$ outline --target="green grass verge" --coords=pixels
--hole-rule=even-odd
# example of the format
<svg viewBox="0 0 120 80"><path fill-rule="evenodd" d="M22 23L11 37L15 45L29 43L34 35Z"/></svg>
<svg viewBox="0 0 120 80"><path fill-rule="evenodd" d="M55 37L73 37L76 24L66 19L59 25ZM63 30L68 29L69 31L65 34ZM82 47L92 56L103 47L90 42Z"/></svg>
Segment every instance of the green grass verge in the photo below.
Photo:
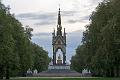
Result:
<svg viewBox="0 0 120 80"><path fill-rule="evenodd" d="M53 77L49 78L51 77L47 78L42 78L36 77L38 78L13 78L9 80L120 80L120 78L63 78L57 77L59 78Z"/></svg>

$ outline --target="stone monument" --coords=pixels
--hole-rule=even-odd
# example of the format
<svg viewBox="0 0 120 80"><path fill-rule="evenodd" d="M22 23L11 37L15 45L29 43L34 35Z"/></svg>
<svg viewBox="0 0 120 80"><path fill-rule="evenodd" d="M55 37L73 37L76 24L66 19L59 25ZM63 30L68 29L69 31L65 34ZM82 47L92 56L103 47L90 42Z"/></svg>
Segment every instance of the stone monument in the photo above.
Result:
<svg viewBox="0 0 120 80"><path fill-rule="evenodd" d="M53 35L52 39L53 51L53 64L56 65L57 64L56 61L56 53L58 50L59 48L62 52L63 56L63 65L67 64L66 63L66 34L65 29L64 27L64 32L62 32L61 18L60 9L59 7L58 19L57 30L57 31L56 33L54 29L54 32L51 34Z"/></svg>
<svg viewBox="0 0 120 80"><path fill-rule="evenodd" d="M63 28L62 30L61 20L61 16L60 12L61 12L59 7L58 18L57 29L56 33L54 28L54 32L51 34L53 35L52 38L53 52L53 62L52 60L53 64L54 65L49 65L48 69L50 70L51 69L59 69L57 70L62 69L70 69L70 65L66 64L66 34L65 29L64 27L64 32L62 32ZM57 51L60 49L61 50L63 57L61 60L61 56L59 53L58 60L55 58L57 57L56 54L57 56Z"/></svg>

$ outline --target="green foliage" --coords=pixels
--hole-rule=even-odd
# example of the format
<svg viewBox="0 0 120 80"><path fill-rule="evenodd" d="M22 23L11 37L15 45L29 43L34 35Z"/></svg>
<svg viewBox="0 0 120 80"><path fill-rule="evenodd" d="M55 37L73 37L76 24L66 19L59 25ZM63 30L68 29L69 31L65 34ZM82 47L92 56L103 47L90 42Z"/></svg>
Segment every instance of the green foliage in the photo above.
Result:
<svg viewBox="0 0 120 80"><path fill-rule="evenodd" d="M84 64L85 62L84 56L85 58L84 51L85 53L84 49L85 51L85 46L83 44L82 46L78 46L78 48L76 50L76 55L74 56L72 56L71 61L71 68L79 72L82 72L82 69L84 69L86 64ZM76 66L77 66L77 67L76 68Z"/></svg>
<svg viewBox="0 0 120 80"><path fill-rule="evenodd" d="M44 70L47 70L49 62L50 62L50 58L48 56L48 51L47 53L44 49L43 51L43 48L38 46L39 45L33 44L32 43L33 47L33 52L34 60L34 64L33 69L37 69L39 73L40 72Z"/></svg>
<svg viewBox="0 0 120 80"><path fill-rule="evenodd" d="M0 2L0 80L4 76L9 79L9 76L25 76L26 71L30 68L32 69L35 68L39 70L39 71L46 70L48 65L49 59L47 52L40 47L35 44L33 44L30 40L32 35L31 34L32 28L26 28L26 31L22 26L22 25L19 21L15 19L14 15L10 14L9 9L10 8L6 7Z"/></svg>
<svg viewBox="0 0 120 80"><path fill-rule="evenodd" d="M75 57L74 55L72 61L72 63L75 64L76 62L80 64L82 66L77 65L77 66L72 65L73 67L82 68L82 69L86 68L90 69L93 75L102 76L120 76L120 1L118 0L105 0L101 3L100 3L96 9L97 10L93 12L90 18L91 22L90 24L86 26L86 30L83 34L83 44L77 48ZM77 55L78 59L79 60L74 61L74 57L75 59ZM81 47L85 46L84 47L84 48ZM84 50L81 50L82 49Z"/></svg>

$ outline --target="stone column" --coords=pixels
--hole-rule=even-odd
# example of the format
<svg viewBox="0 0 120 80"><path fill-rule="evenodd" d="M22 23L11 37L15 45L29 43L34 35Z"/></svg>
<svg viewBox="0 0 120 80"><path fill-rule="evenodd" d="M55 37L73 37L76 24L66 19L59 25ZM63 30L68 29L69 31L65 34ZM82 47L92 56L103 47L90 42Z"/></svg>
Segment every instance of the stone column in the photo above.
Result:
<svg viewBox="0 0 120 80"><path fill-rule="evenodd" d="M53 53L53 65L57 64L56 63L56 53Z"/></svg>
<svg viewBox="0 0 120 80"><path fill-rule="evenodd" d="M64 52L63 55L63 64L67 64L65 62L66 60L66 56Z"/></svg>

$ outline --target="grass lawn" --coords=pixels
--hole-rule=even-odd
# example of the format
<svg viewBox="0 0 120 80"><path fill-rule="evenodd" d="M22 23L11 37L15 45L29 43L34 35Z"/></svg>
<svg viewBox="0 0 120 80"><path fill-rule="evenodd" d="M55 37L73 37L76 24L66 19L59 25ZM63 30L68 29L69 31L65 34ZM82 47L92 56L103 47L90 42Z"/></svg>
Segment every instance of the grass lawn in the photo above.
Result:
<svg viewBox="0 0 120 80"><path fill-rule="evenodd" d="M70 77L72 78L60 77L52 77L44 78L46 77L42 78L38 77L32 78L28 77L30 78L13 78L9 80L120 80L120 78L84 78L80 77L78 78Z"/></svg>

